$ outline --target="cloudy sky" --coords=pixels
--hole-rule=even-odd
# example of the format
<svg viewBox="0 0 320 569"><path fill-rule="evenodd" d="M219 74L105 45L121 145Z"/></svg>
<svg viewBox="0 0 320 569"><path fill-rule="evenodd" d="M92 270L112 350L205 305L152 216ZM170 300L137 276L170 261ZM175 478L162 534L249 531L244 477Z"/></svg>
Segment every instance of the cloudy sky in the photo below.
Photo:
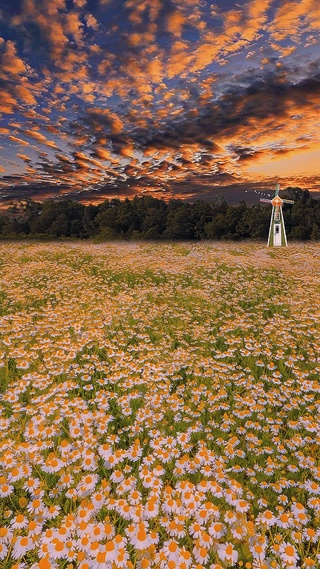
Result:
<svg viewBox="0 0 320 569"><path fill-rule="evenodd" d="M209 199L218 188L236 192L240 189L267 189L279 182L282 186L293 185L319 191L320 140L319 136L320 54L319 46L320 0L219 0L214 3L206 0L59 0L0 0L0 195L2 202L24 197L39 199L58 196L81 200L85 203L106 198L151 194L157 197L181 197L185 199Z"/></svg>

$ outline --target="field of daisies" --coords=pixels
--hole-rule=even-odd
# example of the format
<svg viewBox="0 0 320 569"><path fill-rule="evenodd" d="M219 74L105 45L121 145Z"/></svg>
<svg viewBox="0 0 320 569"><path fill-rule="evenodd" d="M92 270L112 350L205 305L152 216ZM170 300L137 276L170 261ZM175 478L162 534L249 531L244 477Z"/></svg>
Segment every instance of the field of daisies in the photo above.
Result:
<svg viewBox="0 0 320 569"><path fill-rule="evenodd" d="M222 568L271 569L320 568L320 467L319 392L320 352L319 347L320 249L318 244L290 244L287 249L267 249L264 244L190 243L102 243L0 243L0 565L2 569L218 569Z"/></svg>

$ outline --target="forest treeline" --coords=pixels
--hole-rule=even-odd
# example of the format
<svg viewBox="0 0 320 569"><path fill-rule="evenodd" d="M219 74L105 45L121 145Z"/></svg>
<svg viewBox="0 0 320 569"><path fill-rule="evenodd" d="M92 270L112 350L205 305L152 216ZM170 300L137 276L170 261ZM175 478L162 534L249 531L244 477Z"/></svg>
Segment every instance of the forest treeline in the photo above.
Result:
<svg viewBox="0 0 320 569"><path fill-rule="evenodd" d="M216 240L267 239L271 212L271 206L259 204L248 206L244 201L236 206L227 204L221 197L214 202L197 201L192 203L176 199L166 201L149 196L130 199L111 199L97 205L86 205L70 200L56 200L50 199L41 203L28 199L13 206L0 215L0 239L21 239L25 238L52 239L61 238L93 239L98 241L122 239L133 240L141 239L146 240L203 240L212 239ZM314 199L308 190L290 187L281 193L281 197L295 200L294 206L284 206L285 224L288 238L294 240L320 240L320 200Z"/></svg>

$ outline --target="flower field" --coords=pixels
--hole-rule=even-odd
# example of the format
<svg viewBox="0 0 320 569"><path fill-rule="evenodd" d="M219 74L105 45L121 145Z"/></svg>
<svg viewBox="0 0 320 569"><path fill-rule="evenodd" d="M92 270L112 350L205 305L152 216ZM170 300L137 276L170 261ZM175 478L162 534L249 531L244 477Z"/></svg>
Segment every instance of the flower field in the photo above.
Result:
<svg viewBox="0 0 320 569"><path fill-rule="evenodd" d="M257 569L320 568L319 333L320 249L316 244L291 245L286 249L267 249L260 244L201 243L56 244L0 243L0 565L4 569L150 569L215 569L237 567Z"/></svg>

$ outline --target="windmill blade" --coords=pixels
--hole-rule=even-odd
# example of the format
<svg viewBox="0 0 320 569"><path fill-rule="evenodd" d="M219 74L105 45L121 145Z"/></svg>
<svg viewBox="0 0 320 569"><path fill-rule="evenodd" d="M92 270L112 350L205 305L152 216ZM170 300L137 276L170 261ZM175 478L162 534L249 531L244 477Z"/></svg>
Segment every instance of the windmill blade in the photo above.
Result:
<svg viewBox="0 0 320 569"><path fill-rule="evenodd" d="M283 199L282 201L285 203L294 204L294 201L292 200Z"/></svg>
<svg viewBox="0 0 320 569"><path fill-rule="evenodd" d="M271 200L263 198L260 198L260 202L269 203L271 203Z"/></svg>

